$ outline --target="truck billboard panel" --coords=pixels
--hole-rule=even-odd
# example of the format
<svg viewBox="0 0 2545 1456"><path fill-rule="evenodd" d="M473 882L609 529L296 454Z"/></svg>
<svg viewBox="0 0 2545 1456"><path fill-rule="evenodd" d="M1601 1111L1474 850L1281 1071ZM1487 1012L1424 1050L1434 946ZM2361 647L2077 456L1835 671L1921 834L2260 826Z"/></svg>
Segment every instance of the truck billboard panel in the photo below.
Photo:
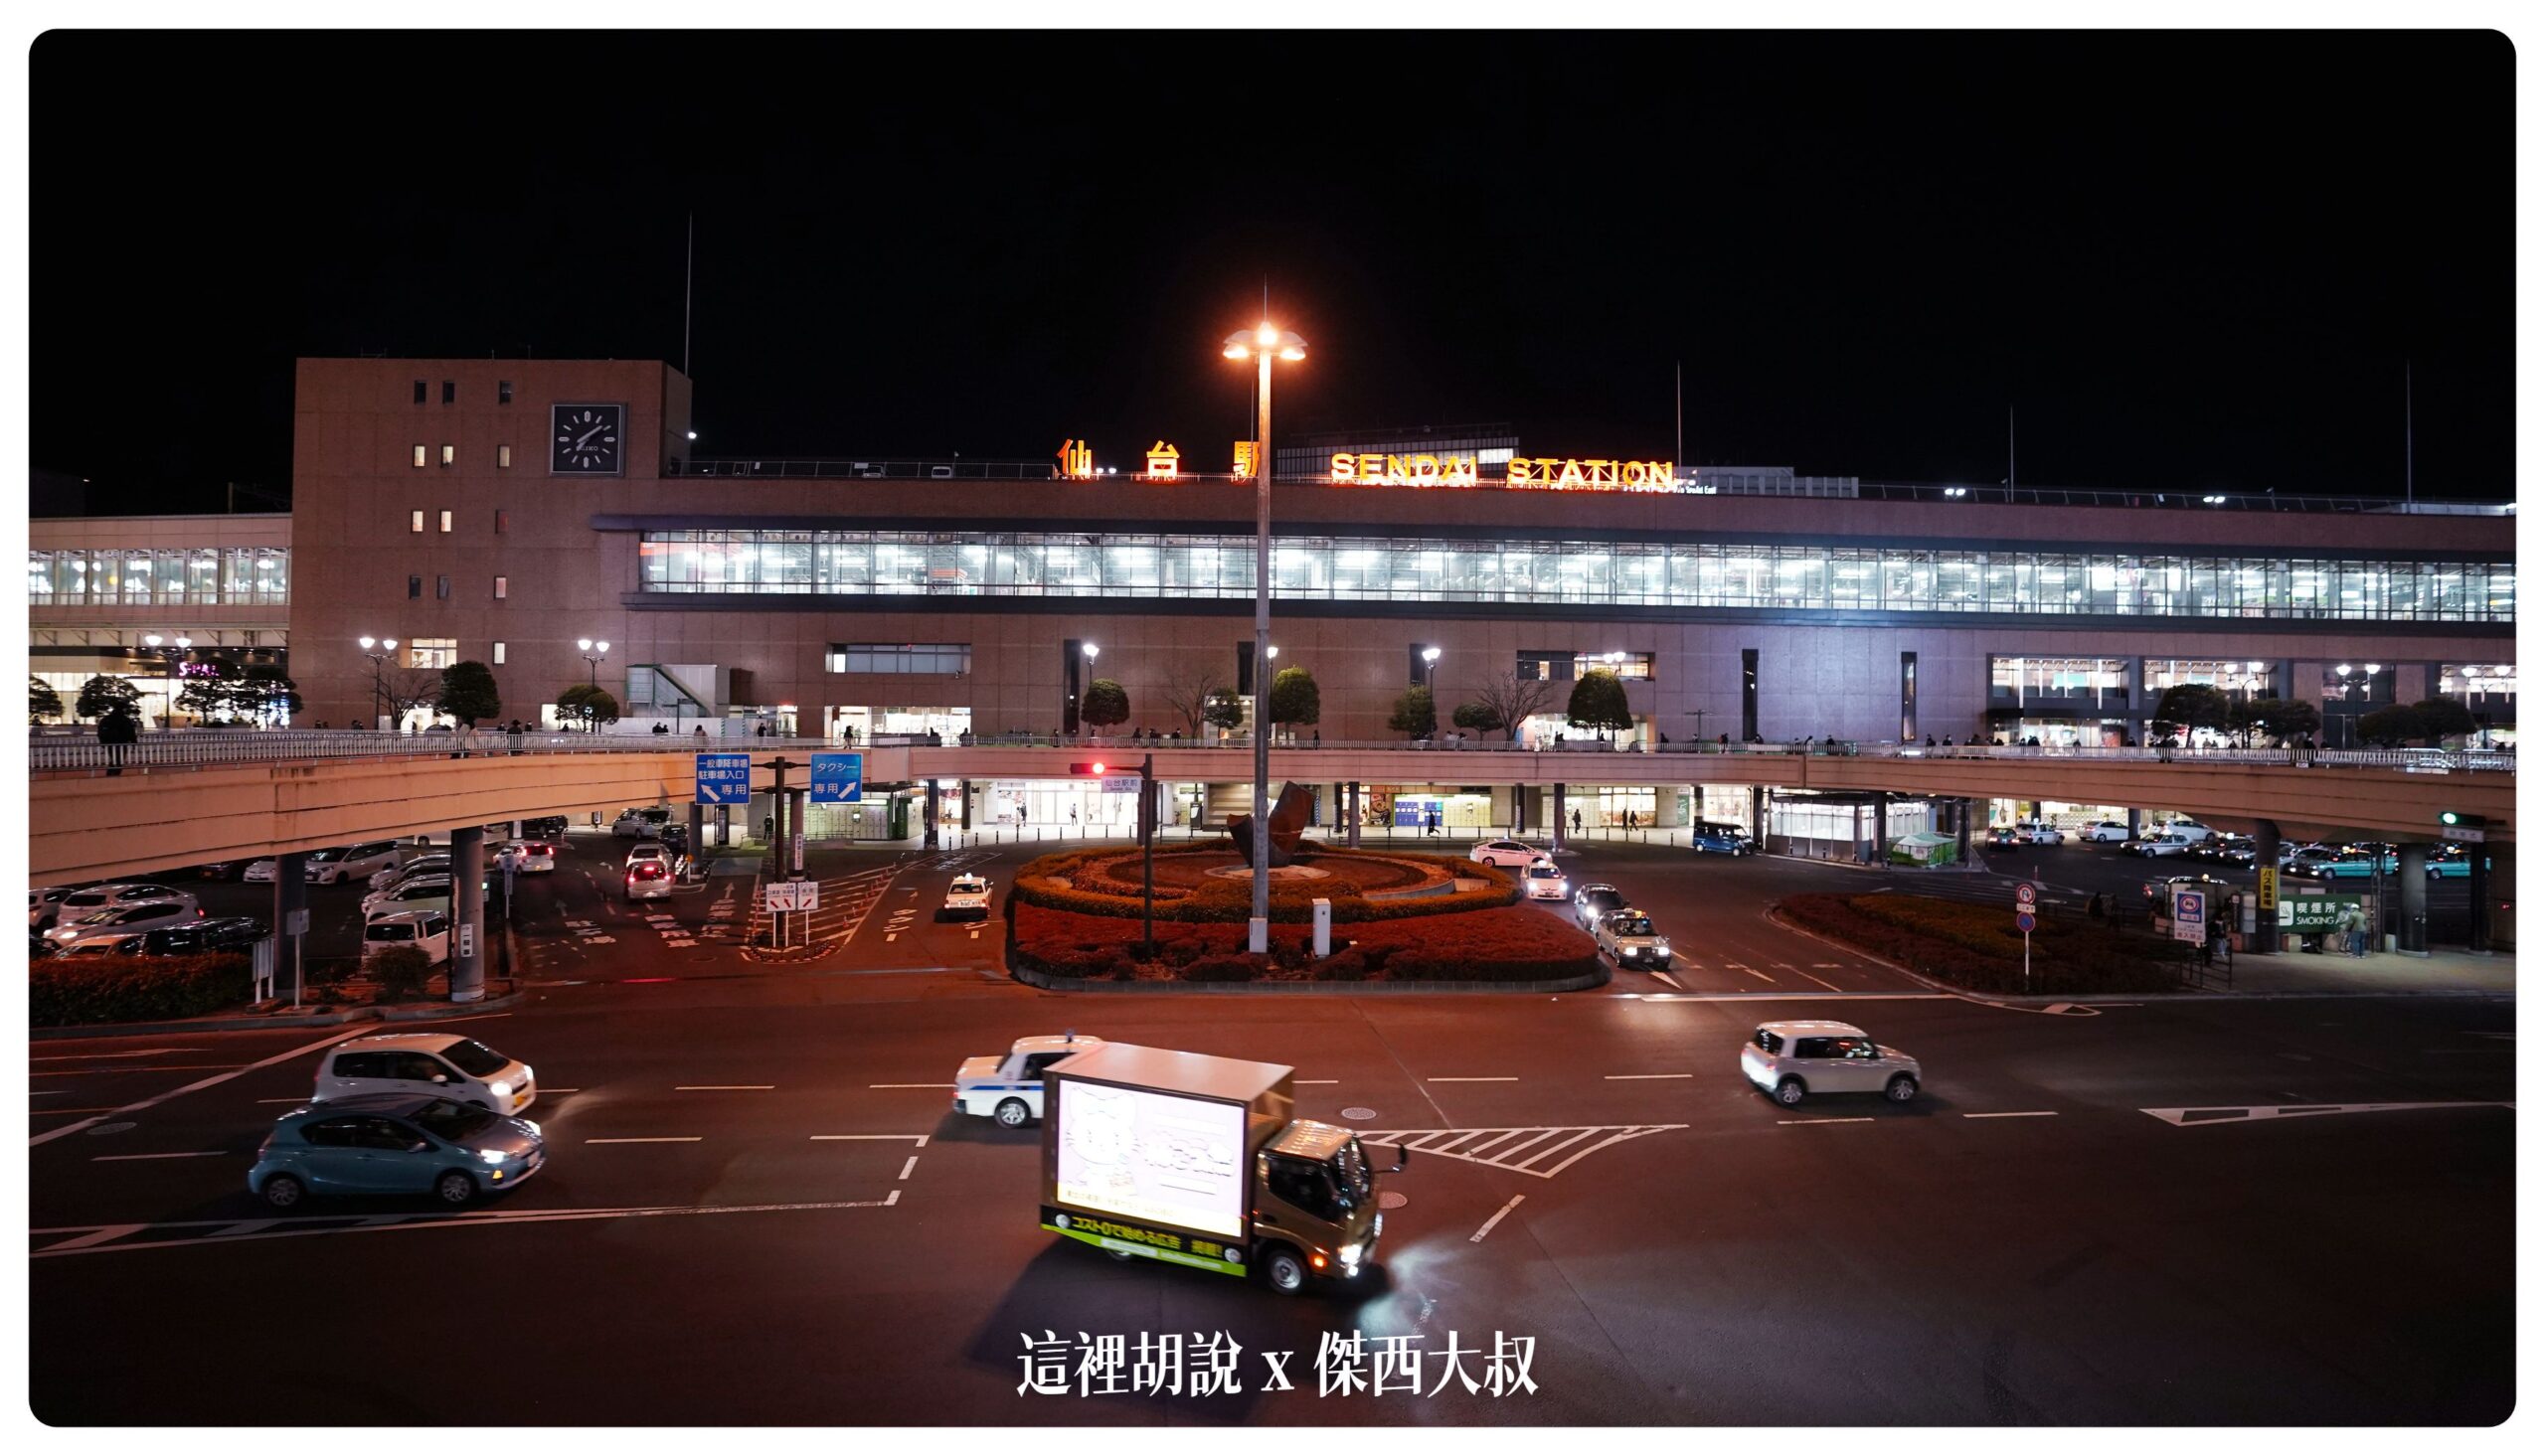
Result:
<svg viewBox="0 0 2545 1456"><path fill-rule="evenodd" d="M1050 1115L1058 1134L1054 1163L1055 1203L1132 1220L1204 1231L1234 1240L1246 1237L1249 1165L1248 1108L1244 1105L1055 1077L1057 1105Z"/></svg>

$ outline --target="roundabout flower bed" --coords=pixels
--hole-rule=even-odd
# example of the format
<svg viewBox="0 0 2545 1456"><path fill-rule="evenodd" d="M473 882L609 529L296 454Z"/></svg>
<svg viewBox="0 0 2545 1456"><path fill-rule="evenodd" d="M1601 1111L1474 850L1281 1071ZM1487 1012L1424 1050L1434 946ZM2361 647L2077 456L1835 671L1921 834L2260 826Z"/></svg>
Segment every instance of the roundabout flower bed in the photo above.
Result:
<svg viewBox="0 0 2545 1456"><path fill-rule="evenodd" d="M2011 908L1915 895L1810 893L1789 896L1777 903L1779 912L1803 927L1859 947L1932 978L1977 992L2012 994L2028 991L2042 994L2150 993L2177 990L2178 970L2149 957L2145 941L2098 924L2044 916L2033 933L2030 978L2023 970L2023 938L2014 926Z"/></svg>
<svg viewBox="0 0 2545 1456"><path fill-rule="evenodd" d="M1327 873L1314 880L1275 880L1271 897L1272 951L1260 955L1245 951L1253 889L1249 877L1210 874L1241 863L1226 847L1208 846L1159 854L1154 942L1143 945L1138 854L1111 847L1044 856L1018 872L1008 904L1010 965L1066 980L1184 982L1425 981L1539 983L1599 975L1601 964L1591 939L1561 918L1521 904L1519 884L1499 869L1450 858L1320 849L1301 862ZM1309 956L1313 899L1329 900L1336 953L1318 961Z"/></svg>

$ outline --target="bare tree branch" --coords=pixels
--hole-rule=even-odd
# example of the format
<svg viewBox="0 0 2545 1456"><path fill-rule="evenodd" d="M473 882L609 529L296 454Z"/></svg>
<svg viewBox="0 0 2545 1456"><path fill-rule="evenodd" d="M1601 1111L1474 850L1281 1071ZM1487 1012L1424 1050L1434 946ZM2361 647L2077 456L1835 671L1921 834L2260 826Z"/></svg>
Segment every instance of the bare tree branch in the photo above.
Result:
<svg viewBox="0 0 2545 1456"><path fill-rule="evenodd" d="M1188 736L1199 738L1205 722L1205 711L1212 695L1224 686L1222 676L1206 665L1198 665L1175 672L1159 683L1155 690L1159 701L1169 712L1182 720Z"/></svg>
<svg viewBox="0 0 2545 1456"><path fill-rule="evenodd" d="M1493 712L1505 732L1515 741L1518 728L1529 718L1543 711L1553 696L1553 685L1545 680L1521 677L1514 671L1491 678L1473 693L1473 699Z"/></svg>

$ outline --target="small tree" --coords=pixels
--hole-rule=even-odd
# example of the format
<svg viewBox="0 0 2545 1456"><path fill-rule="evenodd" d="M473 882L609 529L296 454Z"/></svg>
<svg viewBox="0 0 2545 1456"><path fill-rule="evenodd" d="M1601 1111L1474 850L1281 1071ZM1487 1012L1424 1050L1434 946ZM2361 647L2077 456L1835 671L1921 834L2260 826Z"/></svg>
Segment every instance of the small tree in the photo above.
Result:
<svg viewBox="0 0 2545 1456"><path fill-rule="evenodd" d="M411 995L423 995L432 971L432 960L424 949L413 945L399 945L377 951L366 960L364 968L380 987L383 1000L403 1000Z"/></svg>
<svg viewBox="0 0 2545 1456"><path fill-rule="evenodd" d="M187 662L179 668L186 685L174 700L174 708L193 714L200 720L228 720L235 712L235 686L240 678L239 668L218 658L200 662Z"/></svg>
<svg viewBox="0 0 2545 1456"><path fill-rule="evenodd" d="M1633 723L1624 687L1612 672L1601 667L1589 671L1576 681L1567 709L1567 720L1571 726L1602 732L1622 731L1632 728Z"/></svg>
<svg viewBox="0 0 2545 1456"><path fill-rule="evenodd" d="M63 711L60 695L40 678L30 673L30 723L59 717Z"/></svg>
<svg viewBox="0 0 2545 1456"><path fill-rule="evenodd" d="M2415 707L2396 705L2361 716L2357 721L2357 732L2362 739L2390 747L2401 746L2405 741L2430 736L2429 730L2422 714Z"/></svg>
<svg viewBox="0 0 2545 1456"><path fill-rule="evenodd" d="M2313 704L2300 700L2286 700L2275 697L2266 697L2249 702L2244 716L2262 732L2281 744L2317 731L2320 726L2319 714Z"/></svg>
<svg viewBox="0 0 2545 1456"><path fill-rule="evenodd" d="M1080 709L1080 719L1085 726L1100 730L1120 725L1128 720L1131 710L1127 693L1118 682L1108 679L1098 679L1089 685L1083 696Z"/></svg>
<svg viewBox="0 0 2545 1456"><path fill-rule="evenodd" d="M1453 712L1451 722L1454 727L1476 732L1479 736L1504 728L1505 725L1491 706L1482 702L1470 702L1459 705Z"/></svg>
<svg viewBox="0 0 2545 1456"><path fill-rule="evenodd" d="M1409 688L1397 699L1387 726L1390 730L1405 733L1411 738L1429 736L1438 730L1438 721L1432 691L1428 686L1416 685Z"/></svg>
<svg viewBox="0 0 2545 1456"><path fill-rule="evenodd" d="M1321 706L1317 683L1305 668L1295 666L1279 670L1271 683L1268 708L1272 725L1288 727L1313 726L1320 722Z"/></svg>
<svg viewBox="0 0 2545 1456"><path fill-rule="evenodd" d="M90 677L83 686L75 701L75 718L83 720L98 720L110 714L137 716L140 694L128 679L101 674Z"/></svg>
<svg viewBox="0 0 2545 1456"><path fill-rule="evenodd" d="M1170 676L1157 689L1158 698L1168 712L1183 724L1186 734L1198 738L1205 724L1212 723L1211 713L1218 696L1226 691L1218 674L1205 666Z"/></svg>
<svg viewBox="0 0 2545 1456"><path fill-rule="evenodd" d="M1202 721L1210 727L1225 731L1237 729L1244 722L1246 712L1245 701L1233 688L1219 687L1212 691L1202 712Z"/></svg>
<svg viewBox="0 0 2545 1456"><path fill-rule="evenodd" d="M231 710L234 716L251 720L285 725L302 710L302 701L295 684L280 668L269 664L251 664L243 670L240 680L229 691Z"/></svg>
<svg viewBox="0 0 2545 1456"><path fill-rule="evenodd" d="M441 679L439 670L414 667L388 671L381 676L382 691L394 723L402 723L413 710L432 707L440 693Z"/></svg>
<svg viewBox="0 0 2545 1456"><path fill-rule="evenodd" d="M434 703L435 711L453 718L465 725L473 726L481 720L491 720L500 716L501 705L498 687L490 670L485 664L474 661L462 661L442 670L440 685Z"/></svg>
<svg viewBox="0 0 2545 1456"><path fill-rule="evenodd" d="M578 684L561 691L556 700L559 716L582 725L587 731L594 731L619 719L619 704L608 691L590 684Z"/></svg>
<svg viewBox="0 0 2545 1456"><path fill-rule="evenodd" d="M1477 705L1490 713L1502 730L1515 736L1518 728L1530 718L1544 711L1552 698L1553 684L1546 679L1521 677L1516 671L1505 673L1487 681L1477 692Z"/></svg>
<svg viewBox="0 0 2545 1456"><path fill-rule="evenodd" d="M2471 713L2458 700L2446 698L2429 698L2416 703L2413 708L2423 721L2425 737L2436 740L2452 736L2461 737L2475 732L2478 727Z"/></svg>
<svg viewBox="0 0 2545 1456"><path fill-rule="evenodd" d="M2171 738L2177 729L2209 728L2214 731L2223 731L2229 724L2231 702L2222 690L2207 684L2178 684L2165 690L2156 707L2155 726L2159 737Z"/></svg>

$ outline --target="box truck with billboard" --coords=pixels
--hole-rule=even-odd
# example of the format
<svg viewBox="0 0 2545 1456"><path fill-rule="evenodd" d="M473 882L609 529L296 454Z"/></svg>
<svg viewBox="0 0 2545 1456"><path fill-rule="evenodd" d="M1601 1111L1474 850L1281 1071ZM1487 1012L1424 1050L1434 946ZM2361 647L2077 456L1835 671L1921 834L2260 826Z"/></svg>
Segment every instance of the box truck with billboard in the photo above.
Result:
<svg viewBox="0 0 2545 1456"><path fill-rule="evenodd" d="M1293 1117L1292 1069L1288 1066L1111 1043L1052 1062L1045 1068L1042 1226L1119 1257L1145 1257L1234 1276L1258 1269L1274 1289L1295 1294L1313 1278L1350 1279L1371 1266L1383 1220L1377 1207L1376 1174L1405 1167L1404 1150L1389 1170L1374 1170L1359 1140L1345 1127Z"/></svg>

